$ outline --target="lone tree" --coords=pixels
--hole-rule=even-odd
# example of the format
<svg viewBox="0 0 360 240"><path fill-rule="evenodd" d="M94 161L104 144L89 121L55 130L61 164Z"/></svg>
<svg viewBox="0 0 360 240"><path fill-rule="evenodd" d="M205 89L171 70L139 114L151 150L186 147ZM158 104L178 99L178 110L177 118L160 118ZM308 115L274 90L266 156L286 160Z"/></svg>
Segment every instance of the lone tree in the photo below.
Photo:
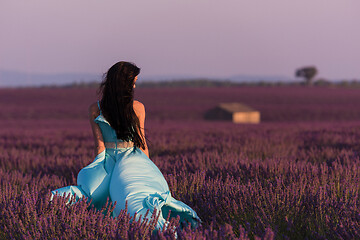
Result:
<svg viewBox="0 0 360 240"><path fill-rule="evenodd" d="M296 77L303 77L305 80L306 85L310 86L311 85L314 83L312 81L313 79L317 73L317 68L314 66L307 66L309 67L304 67L296 70L296 74L295 72Z"/></svg>

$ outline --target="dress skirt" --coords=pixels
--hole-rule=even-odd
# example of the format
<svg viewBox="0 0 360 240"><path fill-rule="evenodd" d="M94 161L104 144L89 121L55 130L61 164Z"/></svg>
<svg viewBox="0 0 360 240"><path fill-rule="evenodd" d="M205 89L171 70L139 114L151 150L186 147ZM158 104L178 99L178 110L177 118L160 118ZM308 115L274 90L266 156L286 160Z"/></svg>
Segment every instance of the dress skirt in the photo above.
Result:
<svg viewBox="0 0 360 240"><path fill-rule="evenodd" d="M131 147L129 148L120 148L116 149L108 148L96 156L93 162L87 166L81 169L77 177L77 186L68 186L52 191L52 196L57 195L66 196L68 195L75 196L77 202L82 197L92 198L92 203L97 209L101 209L105 205L107 198L116 203L113 216L118 216L121 210L125 208L127 202L127 210L130 215L144 218L145 214L149 210L147 217L149 219L156 208L157 213L161 212L155 229L162 229L166 223L167 215L171 209L171 217L180 216L180 222L189 223L193 227L197 227L201 221L194 210L184 203L175 199L172 197L167 183L164 177L156 165L137 147Z"/></svg>

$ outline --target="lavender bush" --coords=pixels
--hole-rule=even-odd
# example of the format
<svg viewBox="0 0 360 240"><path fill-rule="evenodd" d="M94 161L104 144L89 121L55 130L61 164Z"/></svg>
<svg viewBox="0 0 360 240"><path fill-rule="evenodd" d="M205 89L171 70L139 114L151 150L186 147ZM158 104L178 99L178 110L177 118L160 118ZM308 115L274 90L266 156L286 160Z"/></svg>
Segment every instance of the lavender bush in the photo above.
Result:
<svg viewBox="0 0 360 240"><path fill-rule="evenodd" d="M0 89L0 177L0 239L37 239L41 238L58 239L80 238L93 239L176 239L239 239L356 239L360 237L360 170L360 107L356 103L360 101L360 90L348 89L285 87L272 88L258 87L246 88L136 89L137 98L145 103L147 114L146 126L151 158L165 176L173 196L191 206L204 222L197 230L170 227L179 225L176 219L172 219L169 228L161 232L153 232L156 213L150 222L133 221L125 210L116 218L110 217L113 206L111 202L101 211L95 211L87 201L82 201L69 207L65 198L56 198L50 203L50 191L63 186L75 185L78 171L93 160L93 139L87 117L88 104L96 100L96 89ZM240 101L260 110L262 114L262 123L258 125L238 125L228 122L203 120L203 114L218 102Z"/></svg>

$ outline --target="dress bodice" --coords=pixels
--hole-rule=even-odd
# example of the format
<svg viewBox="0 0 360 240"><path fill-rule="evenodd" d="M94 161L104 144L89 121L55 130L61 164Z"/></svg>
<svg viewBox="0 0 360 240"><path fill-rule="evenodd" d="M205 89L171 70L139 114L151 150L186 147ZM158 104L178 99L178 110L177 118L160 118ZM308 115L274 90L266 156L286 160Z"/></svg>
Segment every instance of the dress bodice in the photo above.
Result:
<svg viewBox="0 0 360 240"><path fill-rule="evenodd" d="M100 112L100 113L94 120L99 126L101 130L104 142L123 142L123 140L119 139L117 139L116 131L111 127L110 123L106 120L102 114L102 110L101 112L99 101L98 100L98 105Z"/></svg>
<svg viewBox="0 0 360 240"><path fill-rule="evenodd" d="M94 120L99 126L101 130L103 137L104 142L110 142L123 141L118 139L117 138L116 133L114 129L112 128L108 122L101 113L97 118L94 119Z"/></svg>

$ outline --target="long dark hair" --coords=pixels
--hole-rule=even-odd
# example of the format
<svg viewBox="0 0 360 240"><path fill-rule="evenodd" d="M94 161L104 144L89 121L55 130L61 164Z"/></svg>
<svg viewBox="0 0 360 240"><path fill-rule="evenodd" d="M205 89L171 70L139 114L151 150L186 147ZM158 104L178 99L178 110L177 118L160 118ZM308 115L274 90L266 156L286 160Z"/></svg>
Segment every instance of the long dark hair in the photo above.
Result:
<svg viewBox="0 0 360 240"><path fill-rule="evenodd" d="M112 66L105 75L98 91L103 95L100 101L100 107L105 118L116 132L117 138L126 141L132 141L136 147L139 147L145 150L145 140L140 130L140 125L139 120L133 108L134 94L134 78L140 73L140 69L135 64L127 62L121 61Z"/></svg>

